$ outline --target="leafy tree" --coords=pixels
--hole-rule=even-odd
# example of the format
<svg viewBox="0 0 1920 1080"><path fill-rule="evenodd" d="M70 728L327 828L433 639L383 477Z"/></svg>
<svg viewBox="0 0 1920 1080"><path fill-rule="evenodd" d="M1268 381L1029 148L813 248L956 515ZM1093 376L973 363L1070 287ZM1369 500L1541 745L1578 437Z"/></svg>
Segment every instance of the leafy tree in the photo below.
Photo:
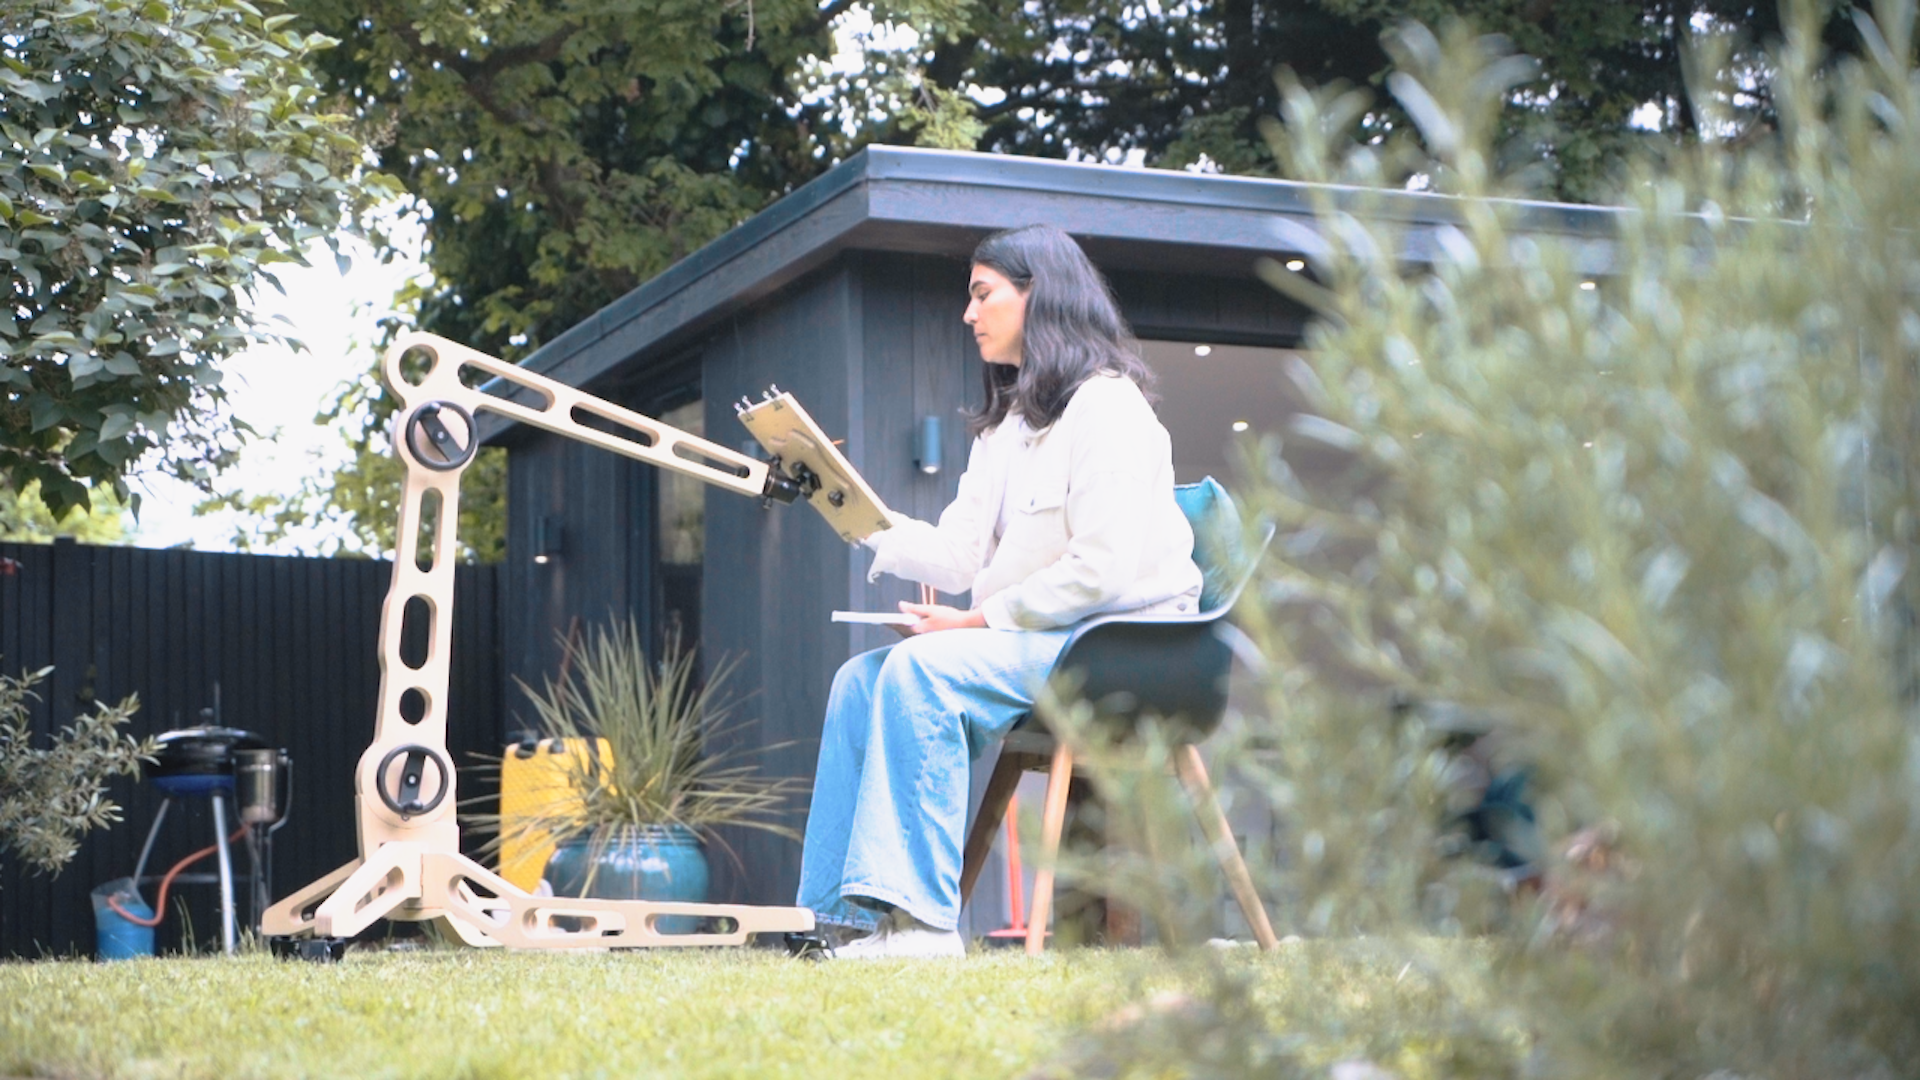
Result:
<svg viewBox="0 0 1920 1080"><path fill-rule="evenodd" d="M381 132L380 160L428 210L425 257L434 280L403 301L418 304L418 326L508 358L522 356L824 169L846 145L841 111L854 93L853 127L955 139L955 99L932 90L877 120L864 102L902 90L902 72L880 87L827 77L821 61L835 50L830 27L852 1L781 0L696 4L665 0L610 7L588 0L550 0L453 8L426 0L293 0L311 24L343 42L320 67L369 128ZM965 0L918 5L936 14Z"/></svg>
<svg viewBox="0 0 1920 1080"><path fill-rule="evenodd" d="M56 517L90 502L90 485L138 508L123 479L135 467L149 465L203 484L231 460L246 426L222 411L221 362L249 343L275 334L249 317L244 296L279 262L298 261L307 242L339 228L383 186L378 176L356 181L359 147L343 116L320 112L307 63L330 42L290 26L293 15L267 15L246 0L34 0L0 9L0 275L6 294L0 317L0 467L15 492L39 483L40 497Z"/></svg>
<svg viewBox="0 0 1920 1080"><path fill-rule="evenodd" d="M319 61L331 86L379 143L382 164L405 183L424 219L429 280L402 291L388 330L405 321L508 358L519 358L821 171L861 139L887 138L941 146L972 146L983 130L967 97L927 82L911 65L836 75L824 63L836 46L829 28L850 2L817 6L797 0L708 5L654 1L618 11L578 0L453 8L412 0L348 4L336 0L294 0L297 11L344 44ZM246 511L242 545L276 542L297 526L337 523L354 537L343 550L390 551L400 475L386 442L394 405L374 366L326 406L321 422L338 422L354 455L351 465L292 494L224 493L201 506ZM504 459L486 450L462 484L462 555L486 562L504 554ZM941 0L913 8L938 15L962 0Z"/></svg>
<svg viewBox="0 0 1920 1080"><path fill-rule="evenodd" d="M905 141L1045 156L1118 157L1138 150L1150 164L1185 166L1205 156L1227 172L1276 173L1257 126L1279 108L1273 73L1285 67L1312 84L1380 84L1391 66L1378 37L1391 20L1466 14L1542 61L1538 76L1518 87L1509 130L1529 133L1525 151L1554 165L1559 194L1585 198L1634 139L1633 112L1650 104L1668 130L1693 131L1680 48L1693 26L1739 34L1756 46L1778 35L1779 21L1769 0L1476 0L1463 4L1429 0L1195 0L1139 5L1113 0L1046 0L1022 5L929 0L870 6L873 19L914 29L914 45L867 47L857 71L832 69L834 22L853 8L850 1L769 0L701 6L658 0L616 11L578 0L448 7L423 0L292 0L310 23L344 43L318 62L330 85L381 138L381 162L425 208L431 282L404 300L419 307L418 325L510 359L528 353L867 141ZM1753 46L1733 59L1751 83L1746 112L1765 123L1766 66ZM1405 121L1389 102L1370 119L1376 134ZM1835 13L1833 43L1852 43Z"/></svg>
<svg viewBox="0 0 1920 1080"><path fill-rule="evenodd" d="M63 517L56 518L39 495L38 481L34 481L18 494L9 488L0 488L0 540L15 542L46 542L58 537L70 537L86 543L111 544L122 542L126 538L125 509L110 490L93 492L90 506L71 506Z"/></svg>
<svg viewBox="0 0 1920 1080"><path fill-rule="evenodd" d="M338 538L318 550L318 554L387 557L397 548L397 526L404 471L390 447L392 400L375 373L344 385L314 422L335 425L353 453L352 460L323 477L303 478L293 490L268 493L224 492L197 505L196 514L236 510L243 515L232 540L242 551L283 542L297 529L323 529ZM506 453L502 448L484 447L462 477L456 550L461 561L490 563L506 558Z"/></svg>
<svg viewBox="0 0 1920 1080"><path fill-rule="evenodd" d="M1518 154L1541 160L1553 170L1555 195L1585 201L1602 195L1610 171L1646 133L1633 125L1637 110L1651 106L1655 124L1666 131L1692 136L1698 126L1685 94L1684 42L1696 33L1733 33L1742 46L1729 60L1730 73L1748 83L1738 121L1749 127L1770 123L1769 72L1760 47L1781 33L1776 7L1770 0L1543 0L1521 3L1505 0L1302 0L1261 5L1250 0L1200 0L1142 5L1113 0L1047 0L1029 5L976 5L961 20L924 37L899 60L921 66L940 88L977 88L987 129L980 148L1030 155L1116 161L1137 154L1149 165L1183 167L1205 160L1226 173L1278 175L1282 172L1258 129L1280 106L1274 74L1284 68L1311 85L1381 85L1392 65L1379 36L1395 20L1465 17L1508 38L1540 64L1536 76L1517 85L1504 124ZM1406 121L1389 99L1368 115L1367 131L1376 138ZM1852 50L1842 5L1830 4L1829 45Z"/></svg>
<svg viewBox="0 0 1920 1080"><path fill-rule="evenodd" d="M99 706L92 713L80 715L45 747L35 747L29 713L34 686L50 674L51 668L16 677L0 675L0 849L42 872L56 872L74 857L81 834L119 820L119 807L105 797L105 783L114 776L137 774L142 760L151 760L156 748L152 740L138 741L120 731L139 706L132 695L116 706Z"/></svg>

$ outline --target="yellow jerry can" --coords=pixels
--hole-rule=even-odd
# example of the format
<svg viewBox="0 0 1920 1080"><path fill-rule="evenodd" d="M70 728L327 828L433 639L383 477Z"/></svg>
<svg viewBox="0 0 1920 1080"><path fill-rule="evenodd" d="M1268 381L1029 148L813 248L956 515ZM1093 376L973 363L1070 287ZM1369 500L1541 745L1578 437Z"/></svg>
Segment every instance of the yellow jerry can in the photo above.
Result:
<svg viewBox="0 0 1920 1080"><path fill-rule="evenodd" d="M516 887L531 893L536 889L556 844L546 831L528 829L527 820L565 815L580 802L567 777L586 765L586 738L571 738L521 742L508 747L501 761L500 784L501 847L498 872ZM612 759L611 745L604 739L596 739L601 767L611 769Z"/></svg>

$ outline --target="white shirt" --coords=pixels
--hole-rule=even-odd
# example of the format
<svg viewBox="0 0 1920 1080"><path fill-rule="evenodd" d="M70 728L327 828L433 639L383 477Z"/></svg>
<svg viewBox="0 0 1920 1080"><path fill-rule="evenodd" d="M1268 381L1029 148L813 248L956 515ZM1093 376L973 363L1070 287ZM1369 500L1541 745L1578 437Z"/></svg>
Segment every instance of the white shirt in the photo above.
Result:
<svg viewBox="0 0 1920 1080"><path fill-rule="evenodd" d="M1002 494L993 537L996 543L1003 538L1014 515L1030 496L1032 469L1024 467L1032 454L1032 430L1018 413L1009 413L1002 423L982 437L995 444L998 452L992 455L996 469L1004 478Z"/></svg>
<svg viewBox="0 0 1920 1080"><path fill-rule="evenodd" d="M975 440L956 497L935 524L904 517L864 542L877 553L868 580L888 572L950 593L969 592L991 628L1049 630L1109 612L1194 612L1201 589L1201 575L1191 558L1194 535L1174 499L1170 439L1137 386L1124 376L1106 375L1082 383L1055 424L1036 433L1012 418Z"/></svg>

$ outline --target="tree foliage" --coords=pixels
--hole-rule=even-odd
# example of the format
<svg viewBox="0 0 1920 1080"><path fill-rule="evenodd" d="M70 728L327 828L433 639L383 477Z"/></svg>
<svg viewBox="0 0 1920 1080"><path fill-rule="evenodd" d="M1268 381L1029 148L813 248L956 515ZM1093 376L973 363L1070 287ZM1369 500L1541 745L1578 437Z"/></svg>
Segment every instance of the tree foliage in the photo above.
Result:
<svg viewBox="0 0 1920 1080"><path fill-rule="evenodd" d="M61 537L69 537L82 542L98 544L116 544L126 539L125 509L110 490L91 492L91 506L71 506L64 516L56 518L39 495L39 486L36 480L19 492L0 487L0 541L42 543Z"/></svg>
<svg viewBox="0 0 1920 1080"><path fill-rule="evenodd" d="M397 549L397 530L405 470L391 448L392 401L376 371L344 385L315 418L315 424L334 424L353 455L347 463L274 492L227 491L199 503L194 512L237 511L242 515L232 539L239 551L280 544L301 531L320 530L333 538L316 545L316 554L388 557ZM462 562L494 563L506 558L506 451L486 446L462 476L456 552Z"/></svg>
<svg viewBox="0 0 1920 1080"><path fill-rule="evenodd" d="M45 669L17 677L0 675L0 849L42 872L56 872L74 857L81 834L119 820L119 807L106 797L105 785L113 776L137 774L142 760L150 760L156 748L152 740L138 741L120 731L139 706L136 698L130 696L115 707L99 706L93 713L80 715L45 747L35 747L29 711L34 687L52 671Z"/></svg>
<svg viewBox="0 0 1920 1080"><path fill-rule="evenodd" d="M1761 47L1780 35L1780 21L1773 0L1469 0L1320 0L1267 4L1244 0L1189 0L1141 5L1117 0L1047 0L1031 5L977 5L946 33L930 36L915 56L939 86L983 89L984 150L1113 161L1137 152L1149 165L1181 167L1206 159L1226 173L1278 175L1284 171L1259 134L1258 123L1275 115L1282 101L1273 76L1283 69L1309 85L1381 86L1393 64L1379 37L1396 20L1462 17L1507 38L1539 64L1535 75L1517 85L1503 124L1518 153L1542 160L1552 170L1551 194L1583 202L1603 195L1612 171L1647 134L1631 124L1637 110L1650 105L1660 129L1689 138L1700 131L1686 94L1685 42L1698 33L1732 33L1740 40L1729 69L1749 82L1738 119L1749 127L1770 124L1769 73ZM1405 115L1388 99L1367 120L1373 138L1406 123ZM1829 4L1830 45L1852 50L1842 4Z"/></svg>
<svg viewBox="0 0 1920 1080"><path fill-rule="evenodd" d="M383 166L404 182L424 223L428 278L401 291L385 330L409 323L507 358L520 358L827 167L860 141L878 138L969 148L982 133L969 98L926 81L911 65L835 74L825 63L836 47L830 28L851 3L687 4L669 0L618 9L576 0L455 8L412 0L364 3L294 0L296 11L344 44L320 61L328 85L378 145ZM354 457L350 465L293 493L225 493L201 506L243 510L242 545L277 542L296 527L340 526L352 534L346 549L389 550L401 476L386 441L395 405L373 366L325 406L322 421L339 423ZM499 453L487 450L463 483L461 538L464 556L488 562L504 554L505 464ZM897 8L901 16L936 18L962 1L917 2Z"/></svg>
<svg viewBox="0 0 1920 1080"><path fill-rule="evenodd" d="M1378 36L1394 18L1466 14L1541 60L1507 126L1531 134L1526 151L1553 164L1558 193L1586 198L1633 140L1632 113L1651 104L1668 130L1693 133L1681 46L1695 23L1758 44L1778 35L1779 21L1767 0L1556 0L1552 2L1319 0L1260 5L1248 0L1189 0L1141 5L1110 0L995 4L958 0L912 0L864 7L879 27L852 70L834 67L836 22L854 9L849 0L695 4L658 0L614 11L583 0L449 7L420 0L293 0L295 11L344 45L320 60L321 73L379 143L382 163L424 207L431 282L402 300L419 306L419 326L507 358L521 357L870 140L1105 160L1138 151L1150 165L1183 166L1206 157L1228 172L1276 173L1257 126L1279 108L1274 73L1285 68L1311 84L1381 84L1391 65ZM1752 47L1734 58L1752 83L1746 110L1764 123L1767 70ZM1370 126L1380 133L1405 120L1387 101Z"/></svg>
<svg viewBox="0 0 1920 1080"><path fill-rule="evenodd" d="M1394 1014L1343 1035L1351 1053L1417 1076L1902 1076L1920 1051L1920 812L1915 547L1920 511L1920 312L1911 283L1920 277L1920 83L1911 0L1890 0L1854 22L1856 59L1822 51L1823 11L1800 3L1770 64L1777 136L1718 140L1631 163L1613 212L1571 235L1521 200L1543 179L1493 151L1508 90L1531 72L1498 41L1408 27L1392 38L1398 70L1388 85L1416 126L1383 143L1357 129L1366 101L1288 85L1280 160L1318 186L1318 242L1300 273L1269 264L1269 280L1318 312L1303 363L1278 373L1308 393L1317 415L1271 435L1251 458L1246 500L1280 524L1279 556L1242 615L1272 661L1257 715L1217 759L1276 810L1265 895L1279 903L1283 933L1366 936L1449 1008L1409 1031ZM1505 732L1512 759L1533 766L1538 819L1554 853L1516 894L1513 876L1443 854L1442 811L1461 764L1442 745L1463 726ZM1709 130L1740 104L1739 60L1709 40L1691 62L1694 109ZM1452 223L1412 237L1402 189L1416 175L1451 195ZM1491 932L1492 970L1473 973L1423 945L1433 933ZM1242 1010L1213 1044L1263 1047L1287 1064L1291 1035ZM1303 449L1335 447L1351 465L1330 475L1294 470ZM1163 770L1109 771L1137 789ZM1223 978L1222 998L1244 1004L1244 989ZM1275 1075L1313 1075L1296 1060Z"/></svg>
<svg viewBox="0 0 1920 1080"><path fill-rule="evenodd" d="M292 27L290 14L267 15L245 0L42 0L8 5L0 16L0 257L7 297L0 314L0 468L16 492L35 482L55 515L89 503L88 485L105 486L129 502L124 476L142 460L181 477L202 482L231 461L243 424L222 413L221 362L272 331L249 318L244 295L279 262L296 261L307 241L339 227L369 194L352 180L358 147L341 117L320 111L306 64L328 41Z"/></svg>
<svg viewBox="0 0 1920 1080"><path fill-rule="evenodd" d="M952 0L872 5L877 26L852 69L827 62L850 43L833 35L850 2L689 5L662 0L615 12L578 0L449 8L419 0L293 0L296 11L344 44L318 61L327 84L379 146L383 167L403 180L425 222L429 279L395 300L415 324L509 359L524 356L869 140L1108 160L1136 154L1152 165L1179 167L1206 161L1227 172L1276 175L1283 171L1258 133L1281 104L1274 76L1282 68L1313 85L1383 86L1392 65L1379 34L1395 18L1465 11L1541 61L1502 117L1502 142L1550 176L1545 195L1594 198L1626 152L1651 137L1629 120L1649 105L1664 130L1689 136L1700 127L1687 102L1682 44L1695 26L1738 39L1728 69L1748 84L1730 121L1757 132L1770 123L1767 64L1756 46L1778 35L1779 20L1768 0L1672 0L1439 3L1435 0L1316 0L1262 5L1246 0L1199 0L1141 5L1098 0L1011 5ZM371 374L351 391L367 430L385 430L392 405ZM1363 117L1368 138L1384 138L1408 123L1394 99L1381 96ZM380 474L383 445L356 438L357 463L341 491L360 491L356 477ZM303 510L350 520L365 507L327 497ZM266 500L263 509L284 520L289 505ZM477 491L476 505L499 503L498 493ZM1832 42L1851 50L1853 38L1832 31ZM370 542L385 516L359 531Z"/></svg>
<svg viewBox="0 0 1920 1080"><path fill-rule="evenodd" d="M322 71L381 140L381 162L429 209L425 255L434 279L415 296L420 327L508 358L522 356L830 165L843 141L836 113L844 103L817 87L822 59L835 52L830 28L849 0L820 5L804 0L704 3L663 0L613 7L584 0L558 0L452 8L423 0L294 0L297 11L344 46L323 60ZM931 91L890 124L923 126L952 114ZM952 139L951 123L944 119L937 134Z"/></svg>

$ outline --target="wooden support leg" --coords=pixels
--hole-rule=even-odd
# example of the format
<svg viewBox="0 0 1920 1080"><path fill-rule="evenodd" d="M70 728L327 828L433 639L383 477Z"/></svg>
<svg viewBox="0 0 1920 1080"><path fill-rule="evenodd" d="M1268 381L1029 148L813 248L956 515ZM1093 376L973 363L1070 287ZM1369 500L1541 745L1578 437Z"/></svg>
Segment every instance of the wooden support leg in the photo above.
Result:
<svg viewBox="0 0 1920 1080"><path fill-rule="evenodd" d="M960 883L960 900L962 909L966 906L994 842L994 835L1005 815L1008 804L1021 779L1026 761L1026 755L1002 750L985 790L976 818L967 838L963 855L963 868Z"/></svg>
<svg viewBox="0 0 1920 1080"><path fill-rule="evenodd" d="M1277 940L1231 831L1231 827L1215 796L1197 746L1188 743L1178 751L1175 760L1178 772L1192 799L1194 811L1235 897L1250 925L1261 950L1277 949Z"/></svg>
<svg viewBox="0 0 1920 1080"><path fill-rule="evenodd" d="M298 890L271 906L261 919L261 932L268 936L291 936L313 930L313 916L309 909L328 897L360 867L361 860L356 858L339 867L320 879Z"/></svg>
<svg viewBox="0 0 1920 1080"><path fill-rule="evenodd" d="M1058 745L1055 750L1050 770L1043 817L1042 856L1036 871L1035 892L1026 941L1026 953L1037 956L1043 951L1053 899L1055 871L1064 824L1072 772L1072 754L1065 745Z"/></svg>
<svg viewBox="0 0 1920 1080"><path fill-rule="evenodd" d="M314 934L320 937L353 937L400 906L421 897L420 875L423 857L420 845L404 840L381 845L336 887L332 895L315 909L313 918Z"/></svg>

